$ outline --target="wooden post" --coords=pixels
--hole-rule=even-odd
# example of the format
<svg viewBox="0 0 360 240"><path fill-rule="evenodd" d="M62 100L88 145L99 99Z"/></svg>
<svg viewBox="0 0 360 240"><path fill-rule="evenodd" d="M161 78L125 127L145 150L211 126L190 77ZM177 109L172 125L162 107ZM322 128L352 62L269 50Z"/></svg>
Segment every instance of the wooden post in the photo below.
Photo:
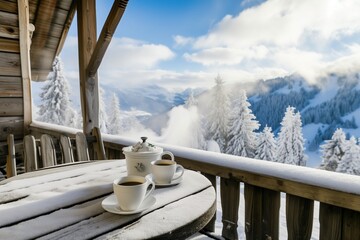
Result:
<svg viewBox="0 0 360 240"><path fill-rule="evenodd" d="M81 97L81 103L83 119L83 131L86 135L90 135L93 127L99 127L99 100L98 77L96 73L90 78L87 69L88 65L96 44L96 15L95 0L79 0L77 4L78 38L79 62L80 87Z"/></svg>
<svg viewBox="0 0 360 240"><path fill-rule="evenodd" d="M6 167L7 178L17 175L16 162L15 153L14 136L13 134L9 134L7 138L8 150L7 160Z"/></svg>
<svg viewBox="0 0 360 240"><path fill-rule="evenodd" d="M28 172L38 169L38 163L36 147L36 141L33 135L26 135L23 140L24 144L23 149L24 147L24 161L25 171Z"/></svg>
<svg viewBox="0 0 360 240"><path fill-rule="evenodd" d="M309 240L311 237L313 221L313 213L314 201L309 199L304 198L289 194L286 194L286 216L288 235L288 240Z"/></svg>
<svg viewBox="0 0 360 240"><path fill-rule="evenodd" d="M213 217L210 221L204 228L205 231L214 232L215 232L216 213L216 211ZM214 175L203 173L202 173L212 184L215 190L216 193L217 191L217 189L216 176Z"/></svg>
<svg viewBox="0 0 360 240"><path fill-rule="evenodd" d="M24 135L29 133L29 126L32 120L32 107L31 102L32 104L31 93L31 74L30 51L30 45L29 22L29 5L28 0L18 0L18 7L19 29L20 55L22 83L23 94L24 114Z"/></svg>
<svg viewBox="0 0 360 240"><path fill-rule="evenodd" d="M279 225L280 203L280 192L275 191L267 189L263 189L263 205L262 203L263 211L263 233L264 239L270 239L274 240L279 239Z"/></svg>
<svg viewBox="0 0 360 240"><path fill-rule="evenodd" d="M360 239L360 212L355 211L323 203L320 203L320 214L319 218L320 224L320 240L330 240L353 239Z"/></svg>
<svg viewBox="0 0 360 240"><path fill-rule="evenodd" d="M94 147L93 149L95 150L94 157L95 160L105 160L107 159L103 142L100 129L96 127L94 127L92 131L93 136L97 139L96 140L94 143Z"/></svg>
<svg viewBox="0 0 360 240"><path fill-rule="evenodd" d="M343 211L343 215L342 234L342 239L360 239L360 212L355 211L347 209L344 209Z"/></svg>
<svg viewBox="0 0 360 240"><path fill-rule="evenodd" d="M262 236L262 193L261 188L247 184L245 184L244 194L245 196L245 227L246 239L264 239Z"/></svg>
<svg viewBox="0 0 360 240"><path fill-rule="evenodd" d="M279 221L280 199L280 193L275 191L270 190L248 184L245 184L245 225L246 239L270 239L274 240L279 239Z"/></svg>
<svg viewBox="0 0 360 240"><path fill-rule="evenodd" d="M79 133L76 133L76 140L75 138L76 145L77 161L88 161L90 160L87 141L85 134L81 132L77 132Z"/></svg>
<svg viewBox="0 0 360 240"><path fill-rule="evenodd" d="M238 239L237 226L238 228L238 215L240 199L240 184L237 180L222 178L220 180L220 190L222 210L223 214L222 219L223 224L222 235L225 239Z"/></svg>
<svg viewBox="0 0 360 240"><path fill-rule="evenodd" d="M343 209L340 207L338 207L331 205L323 203L320 203L320 211L319 215L320 229L320 239L325 240L341 240L342 238L341 234L342 228L342 217Z"/></svg>

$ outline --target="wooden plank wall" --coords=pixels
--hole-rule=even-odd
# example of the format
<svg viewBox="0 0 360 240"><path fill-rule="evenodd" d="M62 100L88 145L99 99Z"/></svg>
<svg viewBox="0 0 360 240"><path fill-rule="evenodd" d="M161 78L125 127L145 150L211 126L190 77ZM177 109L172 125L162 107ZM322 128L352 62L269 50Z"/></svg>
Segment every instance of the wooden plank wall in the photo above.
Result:
<svg viewBox="0 0 360 240"><path fill-rule="evenodd" d="M16 141L22 141L24 134L24 124L29 123L29 112L31 102L28 98L28 91L22 92L29 87L23 81L28 80L30 75L22 76L21 53L20 42L20 38L21 34L19 26L19 15L18 0L0 0L0 167L4 164L4 155L6 152L6 138L9 133L13 133ZM45 1L37 0L28 0L29 22L35 26L35 30L32 34L32 44L30 49L31 69L31 79L35 81L45 81L49 72L51 71L53 59L60 49L66 36L62 31L69 28L74 14L75 6L74 1L70 0L49 0ZM27 35L23 33L22 40ZM69 14L71 8L73 12ZM24 109L26 113L24 116Z"/></svg>
<svg viewBox="0 0 360 240"><path fill-rule="evenodd" d="M16 0L0 0L0 141L4 147L8 134L13 133L16 141L16 139L22 139L23 135L23 123L24 119L23 112L23 96L22 87L19 42L18 8ZM4 149L0 148L0 163L4 163Z"/></svg>

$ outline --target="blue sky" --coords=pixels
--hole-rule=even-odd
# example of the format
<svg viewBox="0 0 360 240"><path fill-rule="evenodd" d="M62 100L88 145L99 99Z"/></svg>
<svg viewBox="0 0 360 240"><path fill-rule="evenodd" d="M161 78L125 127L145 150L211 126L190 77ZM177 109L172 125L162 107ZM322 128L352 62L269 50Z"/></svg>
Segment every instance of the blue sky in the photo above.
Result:
<svg viewBox="0 0 360 240"><path fill-rule="evenodd" d="M111 84L120 88L139 86L149 84L158 84L171 90L183 89L189 87L213 87L216 74L220 74L226 83L252 81L258 79L266 79L291 74L295 72L302 75L312 83L329 72L337 72L344 73L360 70L360 0L270 0L266 1L250 0L129 0L127 8L99 70L99 79L102 84ZM78 79L77 64L77 47L76 30L73 25L61 54L68 79ZM97 1L98 27L99 32L113 1L101 1Z"/></svg>

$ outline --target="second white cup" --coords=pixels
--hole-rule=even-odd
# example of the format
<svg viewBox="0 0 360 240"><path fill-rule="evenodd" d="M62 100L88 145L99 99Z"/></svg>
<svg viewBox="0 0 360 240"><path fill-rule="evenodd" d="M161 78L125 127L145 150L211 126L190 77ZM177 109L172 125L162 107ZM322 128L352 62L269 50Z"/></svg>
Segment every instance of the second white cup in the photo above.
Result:
<svg viewBox="0 0 360 240"><path fill-rule="evenodd" d="M151 169L154 182L158 184L169 184L173 181L178 179L182 176L184 172L184 168L172 160L168 160L163 159L159 160L153 161L151 163Z"/></svg>

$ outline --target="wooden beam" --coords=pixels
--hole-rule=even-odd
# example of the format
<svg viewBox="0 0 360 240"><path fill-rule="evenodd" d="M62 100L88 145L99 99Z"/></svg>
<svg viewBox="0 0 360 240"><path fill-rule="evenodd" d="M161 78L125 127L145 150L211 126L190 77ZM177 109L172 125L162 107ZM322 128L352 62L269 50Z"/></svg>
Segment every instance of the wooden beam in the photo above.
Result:
<svg viewBox="0 0 360 240"><path fill-rule="evenodd" d="M108 47L119 22L120 22L128 2L128 0L115 0L109 14L103 27L95 48L90 60L89 64L87 69L90 77L94 76L98 69Z"/></svg>
<svg viewBox="0 0 360 240"><path fill-rule="evenodd" d="M62 32L58 46L56 50L56 55L57 57L60 53L62 49L65 42L65 40L69 31L72 22L76 11L77 5L77 1L73 0L75 1L72 1L68 15L63 29Z"/></svg>
<svg viewBox="0 0 360 240"><path fill-rule="evenodd" d="M32 120L32 107L31 102L32 104L31 91L31 73L30 50L30 46L29 23L29 5L28 0L18 0L18 7L19 29L20 53L21 71L23 91L24 117L24 134L27 134L29 131L29 126Z"/></svg>
<svg viewBox="0 0 360 240"><path fill-rule="evenodd" d="M95 0L79 0L77 3L77 12L78 34L79 67L80 83L81 102L83 121L83 130L86 135L90 135L93 127L99 127L99 99L98 78L96 73L93 77L89 77L87 70L88 64L96 44L96 13Z"/></svg>

